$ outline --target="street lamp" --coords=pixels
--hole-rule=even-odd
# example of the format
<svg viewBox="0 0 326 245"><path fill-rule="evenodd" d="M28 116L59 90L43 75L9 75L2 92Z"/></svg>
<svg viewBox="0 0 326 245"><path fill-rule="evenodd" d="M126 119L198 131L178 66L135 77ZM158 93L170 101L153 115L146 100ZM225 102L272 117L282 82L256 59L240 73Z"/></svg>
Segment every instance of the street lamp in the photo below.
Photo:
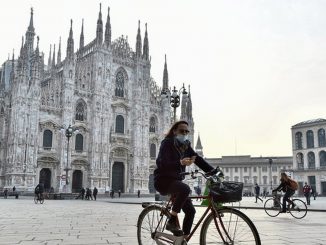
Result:
<svg viewBox="0 0 326 245"><path fill-rule="evenodd" d="M173 109L174 115L174 120L172 121L176 122L176 108L179 107L180 103L180 96L181 92L186 95L187 93L186 89L185 88L183 83L183 85L178 91L174 85L174 87L172 91L172 93L170 97L170 104ZM166 91L162 91L162 94L166 94Z"/></svg>
<svg viewBox="0 0 326 245"><path fill-rule="evenodd" d="M270 170L270 179L271 191L273 189L272 186L272 165L273 161L272 158L269 158Z"/></svg>
<svg viewBox="0 0 326 245"><path fill-rule="evenodd" d="M72 169L70 168L69 167L69 145L70 139L75 131L78 131L78 128L74 127L73 127L69 124L68 128L65 129L65 135L67 139L67 158L66 167L64 169L66 173L66 185L68 186L69 183L68 178L68 171Z"/></svg>

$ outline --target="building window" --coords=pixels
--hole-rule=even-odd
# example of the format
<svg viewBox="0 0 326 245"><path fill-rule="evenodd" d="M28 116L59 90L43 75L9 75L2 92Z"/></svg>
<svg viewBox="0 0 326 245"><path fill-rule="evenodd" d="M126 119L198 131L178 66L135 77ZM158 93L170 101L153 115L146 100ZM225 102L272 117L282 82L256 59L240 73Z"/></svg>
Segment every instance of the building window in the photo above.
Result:
<svg viewBox="0 0 326 245"><path fill-rule="evenodd" d="M43 148L46 150L51 150L52 146L52 139L53 135L52 131L47 129L47 130L44 131L43 136Z"/></svg>
<svg viewBox="0 0 326 245"><path fill-rule="evenodd" d="M124 120L123 116L119 115L116 118L116 125L115 132L118 133L122 133L123 135L124 131Z"/></svg>
<svg viewBox="0 0 326 245"><path fill-rule="evenodd" d="M303 169L304 168L303 155L302 153L297 153L296 158L298 169Z"/></svg>
<svg viewBox="0 0 326 245"><path fill-rule="evenodd" d="M247 167L244 167L244 172L247 172Z"/></svg>
<svg viewBox="0 0 326 245"><path fill-rule="evenodd" d="M325 134L325 130L323 129L319 129L318 132L318 141L319 147L325 147L326 145Z"/></svg>
<svg viewBox="0 0 326 245"><path fill-rule="evenodd" d="M313 152L309 152L308 155L308 168L310 169L314 169L315 167L315 154Z"/></svg>
<svg viewBox="0 0 326 245"><path fill-rule="evenodd" d="M83 150L83 135L79 134L76 135L75 144L75 150L78 152L82 152Z"/></svg>
<svg viewBox="0 0 326 245"><path fill-rule="evenodd" d="M156 157L156 145L152 143L151 145L150 143L150 157L151 159L155 159Z"/></svg>
<svg viewBox="0 0 326 245"><path fill-rule="evenodd" d="M229 172L229 168L227 166L225 169L226 174L227 173Z"/></svg>
<svg viewBox="0 0 326 245"><path fill-rule="evenodd" d="M115 96L120 97L124 97L124 85L125 81L124 76L122 71L119 71L116 76L116 83L115 92Z"/></svg>
<svg viewBox="0 0 326 245"><path fill-rule="evenodd" d="M300 149L304 148L302 146L302 134L301 132L297 132L295 135L295 145L296 149Z"/></svg>
<svg viewBox="0 0 326 245"><path fill-rule="evenodd" d="M258 180L257 176L253 176L253 180L255 185L257 182L257 178Z"/></svg>
<svg viewBox="0 0 326 245"><path fill-rule="evenodd" d="M253 172L257 172L257 167L253 167Z"/></svg>
<svg viewBox="0 0 326 245"><path fill-rule="evenodd" d="M234 179L234 181L238 182L239 181L239 177L237 176L235 176Z"/></svg>
<svg viewBox="0 0 326 245"><path fill-rule="evenodd" d="M307 148L314 148L314 137L313 132L312 130L308 130L306 134L307 138Z"/></svg>
<svg viewBox="0 0 326 245"><path fill-rule="evenodd" d="M149 132L154 133L156 132L156 121L154 117L151 117L150 119Z"/></svg>
<svg viewBox="0 0 326 245"><path fill-rule="evenodd" d="M272 166L272 171L275 172L277 171L277 166Z"/></svg>
<svg viewBox="0 0 326 245"><path fill-rule="evenodd" d="M326 167L326 153L325 151L321 151L319 154L320 160L320 168L321 168L325 169Z"/></svg>
<svg viewBox="0 0 326 245"><path fill-rule="evenodd" d="M262 167L262 172L267 172L267 167L265 166Z"/></svg>
<svg viewBox="0 0 326 245"><path fill-rule="evenodd" d="M277 183L278 179L277 181L277 176L273 176L273 185L277 185L278 181Z"/></svg>
<svg viewBox="0 0 326 245"><path fill-rule="evenodd" d="M263 184L266 185L267 183L267 176L263 176Z"/></svg>
<svg viewBox="0 0 326 245"><path fill-rule="evenodd" d="M235 171L237 174L238 170L238 167L235 167Z"/></svg>
<svg viewBox="0 0 326 245"><path fill-rule="evenodd" d="M86 118L86 107L84 103L80 101L80 102L77 103L76 109L75 120L82 121L84 121Z"/></svg>

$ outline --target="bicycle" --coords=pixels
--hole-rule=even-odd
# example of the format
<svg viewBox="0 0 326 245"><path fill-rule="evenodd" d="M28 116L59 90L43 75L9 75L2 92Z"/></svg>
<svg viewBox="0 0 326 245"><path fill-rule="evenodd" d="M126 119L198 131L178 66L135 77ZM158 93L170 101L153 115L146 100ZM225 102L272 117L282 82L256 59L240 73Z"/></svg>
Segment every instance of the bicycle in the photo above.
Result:
<svg viewBox="0 0 326 245"><path fill-rule="evenodd" d="M302 200L298 199L292 199L291 197L291 203L287 203L287 212L289 212L293 217L297 219L301 219L305 217L307 213L307 207L305 203ZM264 205L264 209L267 214L272 217L275 217L279 215L279 214L282 210L283 205L280 200L281 195L277 194L278 193L273 193L273 197L266 200L265 204Z"/></svg>
<svg viewBox="0 0 326 245"><path fill-rule="evenodd" d="M179 236L167 233L165 227L170 216L170 210L173 205L173 196L166 202L157 203L157 202L148 205L145 203L141 204L144 208L140 214L137 223L137 237L139 245L152 244L156 244L163 245L167 244L184 245L188 243L202 222L203 222L200 232L200 245L213 244L222 244L226 245L243 244L251 244L260 245L261 243L258 231L253 223L245 214L238 210L233 208L223 206L221 202L214 200L214 195L211 188L213 183L223 184L222 172L217 170L213 173L206 174L197 170L195 171L183 173L186 174L191 174L192 178L196 178L196 174L200 174L207 179L206 184L207 189L202 197L207 203L207 208L197 223L192 229L187 239L182 235ZM241 185L240 196L237 201L241 200L243 184ZM189 198L196 199L197 195Z"/></svg>
<svg viewBox="0 0 326 245"><path fill-rule="evenodd" d="M40 194L35 194L34 198L34 202L36 205L39 201L41 205L42 204L44 203L44 197L42 193L38 193Z"/></svg>

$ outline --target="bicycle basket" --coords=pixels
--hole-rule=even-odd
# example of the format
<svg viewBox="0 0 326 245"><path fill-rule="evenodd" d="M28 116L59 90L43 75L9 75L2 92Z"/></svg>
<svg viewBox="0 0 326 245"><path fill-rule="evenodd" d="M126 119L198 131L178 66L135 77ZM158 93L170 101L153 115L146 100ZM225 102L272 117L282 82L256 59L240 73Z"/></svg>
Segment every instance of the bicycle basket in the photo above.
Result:
<svg viewBox="0 0 326 245"><path fill-rule="evenodd" d="M237 202L242 200L242 196L243 184L242 182L232 182L227 181L223 182L220 182L212 183L209 188L210 188L210 194L213 198L214 202L228 203L229 202Z"/></svg>

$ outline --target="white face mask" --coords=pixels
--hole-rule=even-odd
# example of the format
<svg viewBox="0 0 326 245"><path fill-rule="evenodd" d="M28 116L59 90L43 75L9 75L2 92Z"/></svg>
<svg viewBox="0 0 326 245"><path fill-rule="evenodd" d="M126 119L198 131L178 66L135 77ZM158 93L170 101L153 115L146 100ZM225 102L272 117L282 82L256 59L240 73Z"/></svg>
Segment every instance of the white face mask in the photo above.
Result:
<svg viewBox="0 0 326 245"><path fill-rule="evenodd" d="M183 134L179 135L176 135L176 138L180 143L184 144L186 140L187 142L188 140L188 135L184 135Z"/></svg>

